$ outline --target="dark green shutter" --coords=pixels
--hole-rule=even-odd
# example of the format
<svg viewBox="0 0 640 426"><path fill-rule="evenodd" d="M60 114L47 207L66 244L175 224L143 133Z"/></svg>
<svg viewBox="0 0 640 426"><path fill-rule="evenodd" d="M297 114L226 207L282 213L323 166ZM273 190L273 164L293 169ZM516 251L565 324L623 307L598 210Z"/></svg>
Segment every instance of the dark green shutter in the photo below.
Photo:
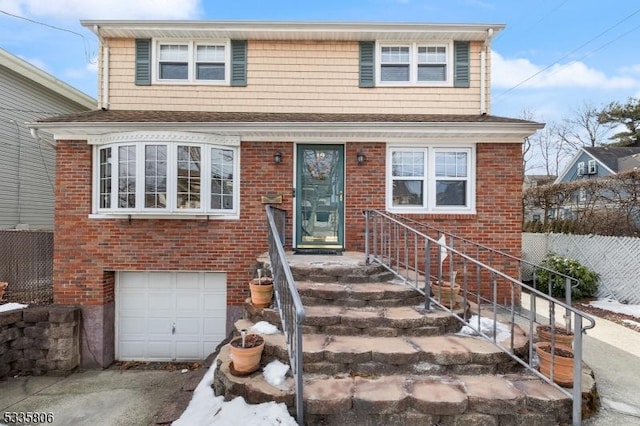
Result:
<svg viewBox="0 0 640 426"><path fill-rule="evenodd" d="M359 86L363 88L370 88L375 86L375 42L371 41L360 41L360 48L359 71Z"/></svg>
<svg viewBox="0 0 640 426"><path fill-rule="evenodd" d="M231 65L230 69L231 75L231 86L247 86L247 40L231 40Z"/></svg>
<svg viewBox="0 0 640 426"><path fill-rule="evenodd" d="M135 85L151 85L151 39L135 39Z"/></svg>
<svg viewBox="0 0 640 426"><path fill-rule="evenodd" d="M470 42L455 41L454 44L454 87L470 87Z"/></svg>

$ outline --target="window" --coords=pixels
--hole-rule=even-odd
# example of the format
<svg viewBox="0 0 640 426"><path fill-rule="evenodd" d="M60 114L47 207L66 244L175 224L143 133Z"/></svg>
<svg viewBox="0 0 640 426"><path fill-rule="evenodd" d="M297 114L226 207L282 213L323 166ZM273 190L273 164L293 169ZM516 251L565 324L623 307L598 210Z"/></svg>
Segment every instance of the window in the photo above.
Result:
<svg viewBox="0 0 640 426"><path fill-rule="evenodd" d="M440 212L450 212L473 213L475 208L474 204L475 188L473 165L474 148L470 147L397 147L391 146L388 151L387 207L389 211L411 213Z"/></svg>
<svg viewBox="0 0 640 426"><path fill-rule="evenodd" d="M173 83L182 81L187 82L214 82L227 83L229 79L228 75L229 53L228 42L193 42L179 43L158 41L156 45L156 55L157 59L156 78L157 82L168 81Z"/></svg>
<svg viewBox="0 0 640 426"><path fill-rule="evenodd" d="M239 203L238 150L239 140L230 142L225 139L217 141L214 136L205 135L201 138L191 136L185 137L176 134L175 141L171 141L172 134L164 134L160 137L144 135L127 136L121 138L127 142L118 142L119 137L97 137L95 151L94 182L94 213L99 214L197 214L237 216Z"/></svg>
<svg viewBox="0 0 640 426"><path fill-rule="evenodd" d="M414 43L405 45L379 45L379 73L379 84L396 84L400 83L413 84L447 84L451 82L452 78L449 64L453 61L450 57L451 49L449 45L428 45Z"/></svg>

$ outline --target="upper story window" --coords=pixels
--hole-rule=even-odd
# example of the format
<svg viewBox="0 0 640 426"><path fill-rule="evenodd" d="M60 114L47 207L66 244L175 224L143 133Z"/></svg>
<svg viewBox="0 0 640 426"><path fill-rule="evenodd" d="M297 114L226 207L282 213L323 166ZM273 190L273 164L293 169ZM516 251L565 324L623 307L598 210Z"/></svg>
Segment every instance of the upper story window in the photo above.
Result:
<svg viewBox="0 0 640 426"><path fill-rule="evenodd" d="M228 42L183 42L157 41L155 45L156 50L155 77L156 82L186 82L229 83L230 58Z"/></svg>
<svg viewBox="0 0 640 426"><path fill-rule="evenodd" d="M387 209L392 212L417 213L475 213L475 172L473 168L475 151L472 147L438 147L422 146L410 147L390 146L388 150L387 191Z"/></svg>
<svg viewBox="0 0 640 426"><path fill-rule="evenodd" d="M389 84L443 85L452 84L452 49L449 44L439 44L429 45L416 43L408 44L378 44L378 59L377 65L378 84L382 85Z"/></svg>
<svg viewBox="0 0 640 426"><path fill-rule="evenodd" d="M121 134L96 139L90 142L95 144L94 167L94 213L110 215L114 214L193 215L204 214L237 217L239 206L239 154L238 149L239 141L217 140L207 135L200 137L186 136L176 133L146 133L142 134Z"/></svg>

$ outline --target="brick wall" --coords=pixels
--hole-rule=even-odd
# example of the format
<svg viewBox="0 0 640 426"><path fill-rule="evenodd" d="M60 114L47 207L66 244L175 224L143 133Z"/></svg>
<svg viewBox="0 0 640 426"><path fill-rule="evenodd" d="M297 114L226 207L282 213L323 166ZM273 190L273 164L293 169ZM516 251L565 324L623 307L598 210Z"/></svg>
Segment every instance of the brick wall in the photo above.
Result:
<svg viewBox="0 0 640 426"><path fill-rule="evenodd" d="M56 302L99 306L114 300L114 275L104 275L104 271L125 270L193 270L226 271L228 275L228 304L239 305L248 295L248 281L257 256L267 250L264 209L260 196L272 192L283 194L283 203L277 206L287 210L287 245L291 245L292 173L294 148L292 143L264 143L243 142L241 154L241 220L222 221L216 220L88 219L91 209L91 147L82 141L60 141L57 148L59 169L56 188L56 231L54 265ZM478 242L519 256L521 244L521 186L522 174L520 144L480 144L477 148L477 215L409 215L413 218ZM381 143L350 143L346 145L345 239L348 250L364 251L363 233L365 225L362 211L366 209L384 209L386 144ZM283 153L282 164L275 165L271 158L277 149ZM356 154L360 149L366 154L366 163L357 165Z"/></svg>
<svg viewBox="0 0 640 426"><path fill-rule="evenodd" d="M71 372L79 365L80 359L79 343L80 315L80 309L76 307L70 307L50 305L49 306L31 307L0 313L0 380L12 375L23 374L39 375L47 373L65 374Z"/></svg>
<svg viewBox="0 0 640 426"><path fill-rule="evenodd" d="M283 194L283 203L277 206L287 211L286 246L291 247L294 144L282 142L274 143L241 142L241 203L239 220L90 219L91 207L91 148L85 141L58 141L57 152L54 270L54 303L82 305L84 317L91 319L90 325L85 324L89 341L82 354L95 354L102 348L103 352L96 356L98 365L108 365L113 358L114 271L123 270L135 271L174 270L222 271L227 273L227 305L239 307L248 295L248 284L257 257L267 251L266 222L261 196L270 193ZM410 215L416 219L486 245L519 256L521 241L521 148L519 144L482 144L477 146L477 215ZM384 142L346 143L345 218L345 242L347 250L364 251L364 235L365 221L361 211L367 209L385 209L385 168L386 146ZM366 154L366 163L357 165L356 154L360 149ZM281 164L273 164L274 151L282 151L283 157ZM500 290L500 300L507 296L507 287Z"/></svg>

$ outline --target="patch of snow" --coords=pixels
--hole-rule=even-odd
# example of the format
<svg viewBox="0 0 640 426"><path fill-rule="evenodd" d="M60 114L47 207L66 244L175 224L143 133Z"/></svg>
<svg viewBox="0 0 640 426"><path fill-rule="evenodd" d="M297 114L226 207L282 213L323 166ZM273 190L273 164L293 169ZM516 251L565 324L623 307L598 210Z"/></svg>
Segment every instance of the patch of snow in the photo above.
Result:
<svg viewBox="0 0 640 426"><path fill-rule="evenodd" d="M257 426L261 425L268 426L297 426L297 422L288 412L285 404L272 402L253 405L247 404L241 396L225 403L223 396L216 397L211 386L213 382L217 359L205 374L195 390L188 406L179 419L171 424L175 426L190 426L194 425L203 426L217 425L222 426Z"/></svg>
<svg viewBox="0 0 640 426"><path fill-rule="evenodd" d="M640 328L640 322L632 321L633 320L628 320L624 319L626 320L621 321L625 324L635 327Z"/></svg>
<svg viewBox="0 0 640 426"><path fill-rule="evenodd" d="M26 308L28 305L17 303L6 303L0 305L0 312L4 312L14 310Z"/></svg>
<svg viewBox="0 0 640 426"><path fill-rule="evenodd" d="M478 319L480 322L479 331L485 335L491 337L493 336L494 322L496 327L496 341L501 342L510 338L511 335L509 329L506 325L495 321L489 318L481 317L474 315L468 320L468 325L464 326L457 334L461 335L476 336L479 334L474 330L478 328Z"/></svg>
<svg viewBox="0 0 640 426"><path fill-rule="evenodd" d="M260 321L252 326L251 330L256 333L269 335L272 334L278 334L279 332L278 328L268 322L264 321Z"/></svg>
<svg viewBox="0 0 640 426"><path fill-rule="evenodd" d="M597 308L613 312L629 315L640 318L640 305L634 305L624 304L610 298L605 298L590 302L589 305Z"/></svg>
<svg viewBox="0 0 640 426"><path fill-rule="evenodd" d="M289 365L283 363L278 360L274 360L264 367L263 372L264 377L268 384L280 389L287 390L288 386L284 385L285 381L285 377L289 369Z"/></svg>

